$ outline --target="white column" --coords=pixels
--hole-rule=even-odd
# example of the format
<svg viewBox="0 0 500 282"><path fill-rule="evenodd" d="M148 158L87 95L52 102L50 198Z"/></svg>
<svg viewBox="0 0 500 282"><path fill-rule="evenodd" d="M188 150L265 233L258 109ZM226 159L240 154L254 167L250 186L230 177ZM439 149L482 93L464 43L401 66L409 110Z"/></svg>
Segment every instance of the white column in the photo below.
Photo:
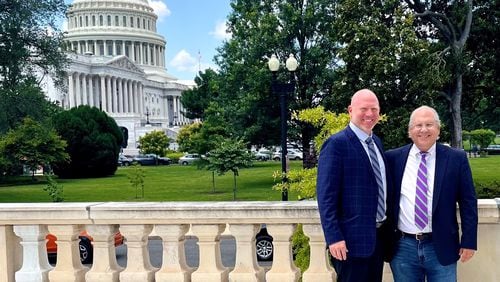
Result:
<svg viewBox="0 0 500 282"><path fill-rule="evenodd" d="M92 107L96 106L94 102L93 80L93 76L91 75L89 75L89 79L88 79L89 84L88 89L89 105Z"/></svg>
<svg viewBox="0 0 500 282"><path fill-rule="evenodd" d="M122 82L123 82L121 78L117 78L118 90L117 100L118 106L118 112L121 113L123 112L123 93Z"/></svg>
<svg viewBox="0 0 500 282"><path fill-rule="evenodd" d="M108 54L108 50L106 42L106 40L103 40L103 44L104 54L106 57Z"/></svg>
<svg viewBox="0 0 500 282"><path fill-rule="evenodd" d="M126 51L125 53L126 49L125 42L126 41L122 40L122 55L126 55Z"/></svg>
<svg viewBox="0 0 500 282"><path fill-rule="evenodd" d="M144 64L144 55L143 48L143 44L144 43L140 42L140 47L139 45L140 53L140 64Z"/></svg>
<svg viewBox="0 0 500 282"><path fill-rule="evenodd" d="M84 53L89 51L89 44L88 40L85 40L85 52Z"/></svg>
<svg viewBox="0 0 500 282"><path fill-rule="evenodd" d="M177 121L174 117L174 126L177 125L178 121L180 118L178 111L178 107L177 104L178 98L177 96L173 96L173 116L177 116Z"/></svg>
<svg viewBox="0 0 500 282"><path fill-rule="evenodd" d="M101 55L99 54L98 53L98 47L97 40L94 40L94 55Z"/></svg>
<svg viewBox="0 0 500 282"><path fill-rule="evenodd" d="M15 281L15 271L18 270L21 264L21 258L22 250L21 245L19 241L19 237L15 235L12 225L0 225L0 269L3 271L0 271L0 281L5 282Z"/></svg>
<svg viewBox="0 0 500 282"><path fill-rule="evenodd" d="M117 225L87 225L86 230L93 239L93 252L94 254L92 268L85 274L86 281L108 281L119 282L119 273L122 269L117 263L114 242L114 236L118 229Z"/></svg>
<svg viewBox="0 0 500 282"><path fill-rule="evenodd" d="M128 90L128 80L124 79L123 82L123 95L124 107L123 112L126 113L128 112L129 101L128 100L129 95Z"/></svg>
<svg viewBox="0 0 500 282"><path fill-rule="evenodd" d="M111 77L107 76L105 79L106 81L106 111L107 113L111 113L112 112L113 102L113 98L111 95Z"/></svg>
<svg viewBox="0 0 500 282"><path fill-rule="evenodd" d="M136 55L135 50L135 43L133 40L131 43L131 60L135 63L137 63Z"/></svg>
<svg viewBox="0 0 500 282"><path fill-rule="evenodd" d="M107 104L106 93L107 95L106 86L106 79L104 75L101 75L100 78L101 87L100 98L101 103L100 104L101 110L107 112Z"/></svg>
<svg viewBox="0 0 500 282"><path fill-rule="evenodd" d="M88 101L87 84L87 74L82 74L82 105L88 105Z"/></svg>
<svg viewBox="0 0 500 282"><path fill-rule="evenodd" d="M77 46L78 54L82 54L81 49L81 44L78 40L77 43L78 45Z"/></svg>
<svg viewBox="0 0 500 282"><path fill-rule="evenodd" d="M265 276L264 269L259 266L256 259L256 253L255 236L260 228L260 224L231 224L229 227L231 234L235 237L237 250L236 255L235 266L233 270L229 275L229 281L265 281Z"/></svg>
<svg viewBox="0 0 500 282"><path fill-rule="evenodd" d="M194 235L199 239L198 243L199 247L199 267L191 276L191 281L194 282L223 281L223 282L228 281L228 270L222 264L220 254L220 234L225 230L225 224L221 224L203 225L193 224L191 228Z"/></svg>
<svg viewBox="0 0 500 282"><path fill-rule="evenodd" d="M148 236L151 232L153 228L153 225L120 225L120 233L127 239L127 257L128 257L126 269L120 273L120 282L154 281L155 273L157 269L152 266L150 262L148 247Z"/></svg>
<svg viewBox="0 0 500 282"><path fill-rule="evenodd" d="M154 43L152 46L152 65L155 65L156 67L156 60L157 62L156 55L156 46Z"/></svg>
<svg viewBox="0 0 500 282"><path fill-rule="evenodd" d="M144 96L143 87L142 83L139 83L139 103L140 107L139 112L141 117L143 116L144 110L144 104L143 106L144 100Z"/></svg>
<svg viewBox="0 0 500 282"><path fill-rule="evenodd" d="M113 45L112 54L110 55L115 56L116 56L117 52L116 46L116 42L114 39L112 42Z"/></svg>
<svg viewBox="0 0 500 282"><path fill-rule="evenodd" d="M165 108L164 106L165 110L164 113L167 120L167 124L171 123L170 122L169 107L168 103L169 99L167 98L170 96L166 95L165 98L165 104L164 102Z"/></svg>
<svg viewBox="0 0 500 282"><path fill-rule="evenodd" d="M133 97L132 82L131 80L127 80L127 84L128 100L127 98L128 103L127 112L132 114L134 105Z"/></svg>
<svg viewBox="0 0 500 282"><path fill-rule="evenodd" d="M117 79L116 77L112 77L112 111L113 113L117 113L118 99L117 101L118 96L117 91Z"/></svg>
<svg viewBox="0 0 500 282"><path fill-rule="evenodd" d="M300 270L293 264L292 248L290 240L295 228L295 224L268 224L267 229L270 235L273 236L273 247L274 245L273 264L271 270L266 273L266 281L271 282L296 281L300 278Z"/></svg>
<svg viewBox="0 0 500 282"><path fill-rule="evenodd" d="M138 83L139 82L135 81L133 83L133 90L134 108L134 112L135 114L139 114L139 98L138 87Z"/></svg>
<svg viewBox="0 0 500 282"><path fill-rule="evenodd" d="M75 99L74 94L75 96L74 88L74 84L73 73L70 73L68 76L68 97L69 107L71 108L75 106Z"/></svg>
<svg viewBox="0 0 500 282"><path fill-rule="evenodd" d="M310 258L310 264L307 270L303 273L302 278L302 282L329 281L336 281L336 273L330 265L328 256L328 250L325 243L322 228L320 224L303 224L303 230L305 235L310 239L309 243L310 249Z"/></svg>
<svg viewBox="0 0 500 282"><path fill-rule="evenodd" d="M80 105L81 105L81 94L80 89L81 91L80 78L80 73L77 73L75 79L76 77L76 88L75 90L76 94L76 98L75 105L76 107Z"/></svg>
<svg viewBox="0 0 500 282"><path fill-rule="evenodd" d="M21 238L21 243L23 251L23 258L22 267L15 274L15 281L19 282L24 281L43 282L48 281L48 273L53 268L49 265L46 248L46 236L48 232L46 225L14 225L14 231L17 236Z"/></svg>
<svg viewBox="0 0 500 282"><path fill-rule="evenodd" d="M74 281L83 282L85 281L85 274L88 270L88 268L83 266L80 261L79 242L79 235L82 229L82 225L51 225L47 227L52 235L53 233L57 238L57 263L54 269L49 274L50 281L53 282L57 281L64 282Z"/></svg>
<svg viewBox="0 0 500 282"><path fill-rule="evenodd" d="M170 225L155 225L155 233L162 238L163 244L163 252L162 267L155 275L156 281L161 282L159 281L180 282L189 281L192 273L194 269L191 269L186 263L184 243L185 243L185 235L189 229L189 225L185 224L174 224Z"/></svg>

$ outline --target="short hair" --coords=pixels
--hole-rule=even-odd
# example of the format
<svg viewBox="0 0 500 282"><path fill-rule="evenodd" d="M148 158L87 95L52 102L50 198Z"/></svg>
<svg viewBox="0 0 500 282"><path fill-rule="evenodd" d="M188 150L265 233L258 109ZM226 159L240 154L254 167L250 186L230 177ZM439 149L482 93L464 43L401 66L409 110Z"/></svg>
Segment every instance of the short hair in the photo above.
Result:
<svg viewBox="0 0 500 282"><path fill-rule="evenodd" d="M416 112L426 109L426 110L430 110L434 115L435 122L436 122L439 128L440 128L441 125L439 116L437 112L434 108L425 105L416 109L411 113L409 122L408 127L410 129L412 125Z"/></svg>

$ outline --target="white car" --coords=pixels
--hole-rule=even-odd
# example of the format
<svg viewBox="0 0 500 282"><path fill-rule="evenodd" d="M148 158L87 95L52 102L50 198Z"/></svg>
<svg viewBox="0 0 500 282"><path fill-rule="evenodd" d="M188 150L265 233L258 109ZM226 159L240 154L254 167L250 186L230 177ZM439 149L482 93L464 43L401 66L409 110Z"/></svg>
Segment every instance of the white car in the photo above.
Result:
<svg viewBox="0 0 500 282"><path fill-rule="evenodd" d="M287 155L289 160L302 160L303 158L303 153L295 149L287 149ZM277 161L281 160L281 149L273 154L273 160Z"/></svg>
<svg viewBox="0 0 500 282"><path fill-rule="evenodd" d="M180 157L178 163L181 165L188 165L192 164L197 161L201 158L199 154L187 154L182 157Z"/></svg>

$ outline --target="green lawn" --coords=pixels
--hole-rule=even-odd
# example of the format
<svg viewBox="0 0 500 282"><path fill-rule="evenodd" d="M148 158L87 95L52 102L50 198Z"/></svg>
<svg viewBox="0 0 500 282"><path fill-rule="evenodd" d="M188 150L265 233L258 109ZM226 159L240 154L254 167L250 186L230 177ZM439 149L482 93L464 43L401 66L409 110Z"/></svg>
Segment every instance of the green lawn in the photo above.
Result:
<svg viewBox="0 0 500 282"><path fill-rule="evenodd" d="M58 179L58 183L63 186L65 202L119 201L231 201L233 197L233 173L228 173L223 176L215 175L215 192L213 191L212 172L204 170L199 170L194 166L186 166L173 165L169 166L152 166L142 167L146 173L144 199L135 199L136 191L131 185L127 175L134 169L130 167L120 167L115 175L111 177L94 179ZM274 171L279 171L281 167L279 162L269 161L271 162L255 162L253 167L241 170L237 179L237 191L236 196L237 200L252 200L277 201L281 200L281 192L271 188L274 183L272 175ZM41 189L45 186L43 179L33 183L26 184L27 180L19 180L23 185L0 185L0 202L50 202L51 200L46 192ZM302 165L300 161L291 161L291 168L298 168ZM297 200L297 194L290 193L289 200Z"/></svg>
<svg viewBox="0 0 500 282"><path fill-rule="evenodd" d="M212 173L205 170L199 170L194 166L186 166L170 165L172 166L142 167L145 171L145 195L143 199L135 199L136 191L131 185L127 176L133 168L127 167L119 168L116 174L112 177L93 179L86 179L58 180L58 183L64 187L64 197L66 202L121 201L231 201L233 197L233 179L232 172L222 176L215 175L215 193L212 186ZM254 167L240 170L240 174L237 178L237 200L246 201L258 200L271 201L281 201L281 192L272 190L273 180L272 175L274 171L279 171L281 166L279 162L255 162ZM0 202L50 202L51 200L46 192L41 189L45 186L43 178L33 183L28 176L23 179L16 178L14 183L0 184ZM500 174L497 170L500 166L500 156L490 156L486 158L476 158L470 159L474 181L478 184L484 184L488 186L492 183L500 184ZM291 168L300 168L302 162L292 161ZM298 195L291 193L288 198L295 201ZM498 197L499 186L494 194Z"/></svg>

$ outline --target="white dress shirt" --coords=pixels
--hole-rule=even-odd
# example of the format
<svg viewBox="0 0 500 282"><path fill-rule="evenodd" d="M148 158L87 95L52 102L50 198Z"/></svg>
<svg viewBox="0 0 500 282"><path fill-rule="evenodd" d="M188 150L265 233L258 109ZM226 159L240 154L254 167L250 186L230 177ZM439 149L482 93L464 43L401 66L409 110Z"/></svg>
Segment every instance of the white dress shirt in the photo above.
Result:
<svg viewBox="0 0 500 282"><path fill-rule="evenodd" d="M436 157L436 143L428 150L426 157L427 176L428 194L427 200L428 216L428 224L422 231L415 223L415 204L416 188L417 174L421 159L420 151L414 143L410 150L404 171L401 186L400 205L398 228L403 232L412 234L432 232L432 204L434 185Z"/></svg>

